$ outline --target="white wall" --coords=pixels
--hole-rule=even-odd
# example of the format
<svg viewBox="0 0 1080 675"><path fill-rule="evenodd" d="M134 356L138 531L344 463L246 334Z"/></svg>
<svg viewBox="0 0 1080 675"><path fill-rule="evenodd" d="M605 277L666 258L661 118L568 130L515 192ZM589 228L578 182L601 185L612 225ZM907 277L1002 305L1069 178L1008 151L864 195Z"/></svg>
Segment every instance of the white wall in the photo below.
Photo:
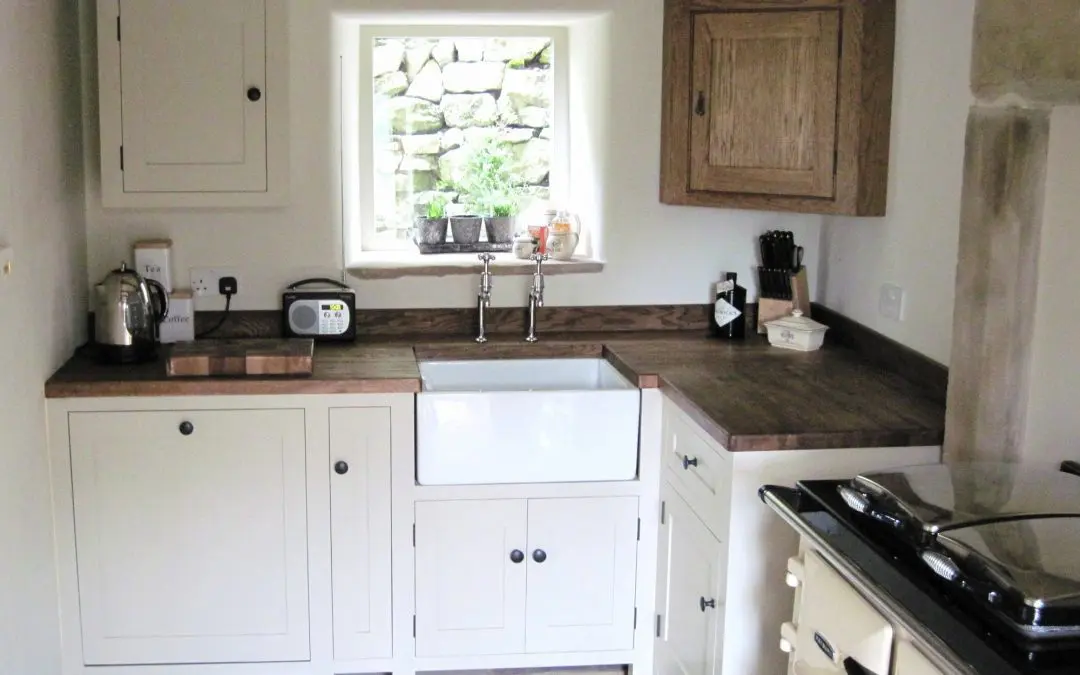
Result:
<svg viewBox="0 0 1080 675"><path fill-rule="evenodd" d="M341 268L340 208L334 197L333 166L338 161L332 145L331 16L333 8L368 12L389 9L399 12L430 10L497 13L550 11L579 13L592 9L611 12L611 64L617 64L608 84L611 115L603 123L606 133L599 157L589 157L603 167L604 256L608 264L603 274L550 278L547 299L550 305L697 303L708 301L710 285L722 271L736 271L749 284L751 267L756 261L756 234L771 228L793 229L806 249L809 268L817 266L821 219L817 216L772 214L663 206L658 202L662 23L663 0L549 0L542 4L529 0L291 0L292 207L274 210L108 211L101 209L96 128L92 123L87 141L89 277L94 282L129 255L130 243L138 238L168 236L175 242L175 265L186 282L186 269L193 266L230 266L239 272L240 292L234 305L239 308L276 309L282 286L312 272L333 273ZM474 304L476 278L467 277L421 278L356 283L360 307L465 307ZM496 278L493 299L496 305L525 305L526 278ZM88 111L96 117L96 75L87 80ZM84 50L92 59L93 47L89 39Z"/></svg>
<svg viewBox="0 0 1080 675"><path fill-rule="evenodd" d="M1077 253L1080 249L1080 228L1076 225L1080 210L1080 107L1060 107L1054 109L1051 118L1046 185L1041 236L1036 310L1022 457L1024 461L1055 466L1064 459L1080 460L1080 417L1077 413L1077 376L1080 372L1080 352L1076 347L1080 326L1077 293L1080 288L1080 267L1077 263Z"/></svg>
<svg viewBox="0 0 1080 675"><path fill-rule="evenodd" d="M902 0L898 2L897 36L891 146L888 212L883 219L826 218L822 240L823 267L819 297L826 305L946 365L950 357L966 118L972 100L969 81L975 0ZM884 319L878 312L880 287L885 283L897 284L906 291L905 313L901 322Z"/></svg>
<svg viewBox="0 0 1080 675"><path fill-rule="evenodd" d="M15 675L52 675L59 672L59 639L49 477L46 452L43 383L84 335L86 321L84 212L81 141L77 18L74 4L60 0L0 2L0 246L9 245L15 250L13 274L0 280L0 550L0 673Z"/></svg>

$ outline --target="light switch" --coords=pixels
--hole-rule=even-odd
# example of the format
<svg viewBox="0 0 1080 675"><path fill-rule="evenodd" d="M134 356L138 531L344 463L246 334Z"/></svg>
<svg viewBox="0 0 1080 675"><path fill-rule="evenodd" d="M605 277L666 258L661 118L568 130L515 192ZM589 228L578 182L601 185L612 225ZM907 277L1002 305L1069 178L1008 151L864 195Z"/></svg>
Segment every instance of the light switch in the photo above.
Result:
<svg viewBox="0 0 1080 675"><path fill-rule="evenodd" d="M880 291L879 306L879 311L882 317L898 321L903 321L904 313L904 303L905 293L902 287L891 284L883 284Z"/></svg>

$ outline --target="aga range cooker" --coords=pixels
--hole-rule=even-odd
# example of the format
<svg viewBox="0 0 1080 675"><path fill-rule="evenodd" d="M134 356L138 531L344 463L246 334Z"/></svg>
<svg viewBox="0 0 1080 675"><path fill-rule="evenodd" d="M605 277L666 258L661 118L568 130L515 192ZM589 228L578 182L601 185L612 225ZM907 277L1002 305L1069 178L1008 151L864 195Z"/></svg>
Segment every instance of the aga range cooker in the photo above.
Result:
<svg viewBox="0 0 1080 675"><path fill-rule="evenodd" d="M802 535L801 553L789 561L788 583L797 588L794 618L780 630L782 648L791 652L789 675L865 674L876 675L1080 675L1080 476L1003 464L979 463L923 466L861 475L849 480L802 481L793 488L765 486L760 497Z"/></svg>

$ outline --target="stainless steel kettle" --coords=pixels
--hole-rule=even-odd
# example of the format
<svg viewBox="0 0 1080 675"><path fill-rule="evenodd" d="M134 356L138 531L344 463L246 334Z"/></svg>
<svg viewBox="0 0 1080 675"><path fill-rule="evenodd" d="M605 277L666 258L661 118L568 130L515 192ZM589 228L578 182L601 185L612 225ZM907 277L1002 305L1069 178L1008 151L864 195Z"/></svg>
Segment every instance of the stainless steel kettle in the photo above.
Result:
<svg viewBox="0 0 1080 675"><path fill-rule="evenodd" d="M95 288L95 341L98 360L110 363L129 363L153 360L156 356L160 324L168 315L168 296L163 286L155 280L146 279L122 263L119 269L113 270Z"/></svg>

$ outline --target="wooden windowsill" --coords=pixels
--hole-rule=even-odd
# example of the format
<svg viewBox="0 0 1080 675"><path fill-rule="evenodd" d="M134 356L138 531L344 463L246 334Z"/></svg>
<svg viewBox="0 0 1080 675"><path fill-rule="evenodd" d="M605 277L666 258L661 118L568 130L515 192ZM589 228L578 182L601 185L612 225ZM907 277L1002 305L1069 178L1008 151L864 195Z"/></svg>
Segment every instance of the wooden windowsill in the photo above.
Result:
<svg viewBox="0 0 1080 675"><path fill-rule="evenodd" d="M458 254L421 255L413 251L387 251L383 252L366 252L346 267L350 275L361 280L393 279L406 277L468 275L481 273L482 267L475 253ZM545 274L559 275L564 274L587 274L603 272L604 261L581 257L576 257L570 261L546 261L543 267ZM504 275L528 275L534 272L534 263L530 260L517 259L510 253L498 253L491 265L492 272Z"/></svg>

